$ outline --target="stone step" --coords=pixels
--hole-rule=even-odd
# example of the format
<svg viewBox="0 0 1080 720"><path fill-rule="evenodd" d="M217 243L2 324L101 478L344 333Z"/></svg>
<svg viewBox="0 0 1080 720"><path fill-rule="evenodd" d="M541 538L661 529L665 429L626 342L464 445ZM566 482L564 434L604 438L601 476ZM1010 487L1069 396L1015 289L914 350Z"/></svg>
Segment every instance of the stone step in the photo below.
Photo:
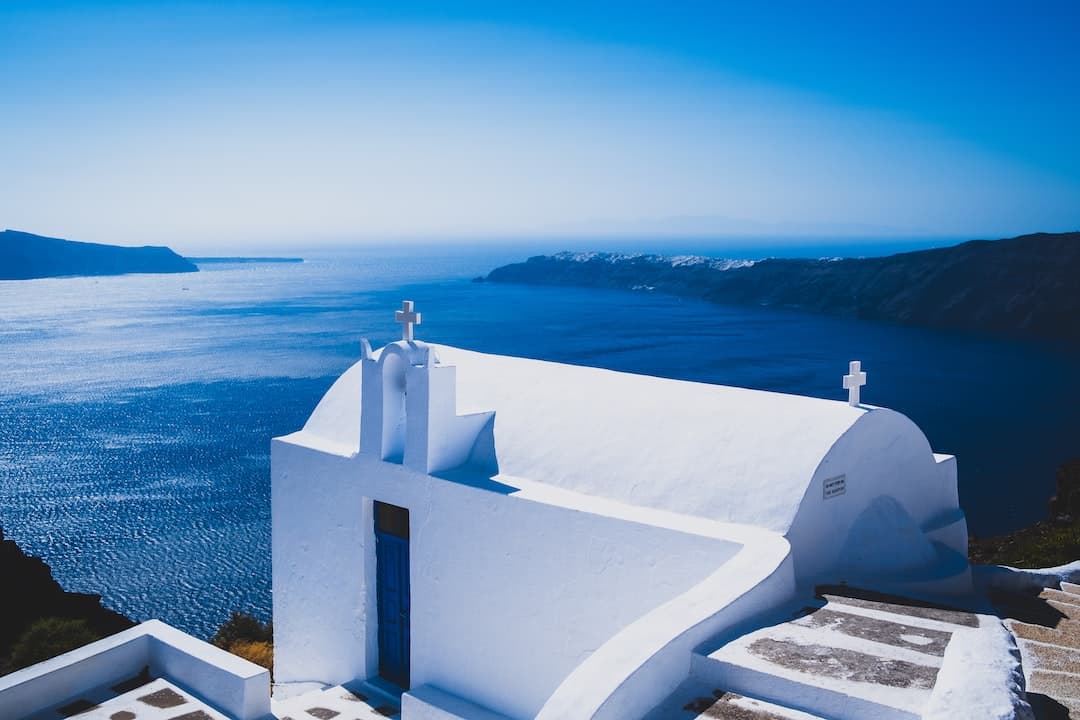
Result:
<svg viewBox="0 0 1080 720"><path fill-rule="evenodd" d="M708 658L711 673L721 678L724 686L731 692L746 697L753 697L780 707L789 707L796 704L814 717L829 718L833 720L918 720L929 696L929 690L921 690L918 697L885 696L880 685L869 683L860 688L853 687L856 683L841 681L825 682L822 677L811 674L770 667L766 664L723 659L714 655ZM816 661L819 666L829 666L827 657L818 657Z"/></svg>
<svg viewBox="0 0 1080 720"><path fill-rule="evenodd" d="M812 714L755 698L752 698L729 692L724 692L710 707L705 717L710 718L719 718L723 720L826 720L820 716Z"/></svg>
<svg viewBox="0 0 1080 720"><path fill-rule="evenodd" d="M909 626L915 628L944 632L950 635L960 629L956 624L909 615L899 615L885 611L861 607L838 602L829 602L824 607L835 612L862 616Z"/></svg>
<svg viewBox="0 0 1080 720"><path fill-rule="evenodd" d="M1039 720L1067 720L1071 718L1080 718L1080 699L1074 698L1052 698L1044 694L1033 692L1028 692L1027 697L1035 716Z"/></svg>
<svg viewBox="0 0 1080 720"><path fill-rule="evenodd" d="M1045 600L1051 600L1074 605L1080 606L1080 595L1076 595L1068 592L1047 588L1040 592L1038 596Z"/></svg>
<svg viewBox="0 0 1080 720"><path fill-rule="evenodd" d="M885 612L890 614L934 620L964 627L978 627L978 616L971 612L937 604L894 595L845 586L827 585L816 588L817 596L829 602Z"/></svg>
<svg viewBox="0 0 1080 720"><path fill-rule="evenodd" d="M1080 584L1076 584L1068 582L1062 581L1061 584L1061 591L1071 594L1080 596Z"/></svg>
<svg viewBox="0 0 1080 720"><path fill-rule="evenodd" d="M828 720L821 716L762 700L718 689L709 690L707 685L692 682L683 685L659 706L647 715L643 720Z"/></svg>
<svg viewBox="0 0 1080 720"><path fill-rule="evenodd" d="M1075 605L1054 600L1045 600L1046 604L1059 612L1068 620L1080 621L1080 605Z"/></svg>
<svg viewBox="0 0 1080 720"><path fill-rule="evenodd" d="M1019 642L1022 646L1025 667L1030 670L1041 669L1080 675L1080 654L1075 649L1021 640Z"/></svg>
<svg viewBox="0 0 1080 720"><path fill-rule="evenodd" d="M945 607L909 605L907 599L841 588L845 595L834 594L831 588L818 588L827 603L822 607L807 607L792 620L748 633L707 654L695 654L690 675L713 687L839 720L865 720L869 718L918 718L927 704L953 632L979 623L977 615Z"/></svg>
<svg viewBox="0 0 1080 720"><path fill-rule="evenodd" d="M1080 606L1020 593L999 593L991 596L1000 617L1028 623L1041 625L1053 628L1063 620L1080 620Z"/></svg>
<svg viewBox="0 0 1080 720"><path fill-rule="evenodd" d="M1080 650L1080 622L1074 621L1063 621L1053 628L1012 620L1006 620L1006 626L1017 638L1030 641L1072 648Z"/></svg>
<svg viewBox="0 0 1080 720"><path fill-rule="evenodd" d="M945 631L913 626L905 623L894 621L903 619L893 616L896 620L886 620L868 615L847 613L842 611L843 606L830 603L823 608L817 609L808 609L804 616L794 621L793 624L837 632L853 637L885 644L939 657L943 656L952 634Z"/></svg>
<svg viewBox="0 0 1080 720"><path fill-rule="evenodd" d="M1080 675L1036 669L1031 672L1027 688L1028 692L1043 694L1055 698L1080 698Z"/></svg>

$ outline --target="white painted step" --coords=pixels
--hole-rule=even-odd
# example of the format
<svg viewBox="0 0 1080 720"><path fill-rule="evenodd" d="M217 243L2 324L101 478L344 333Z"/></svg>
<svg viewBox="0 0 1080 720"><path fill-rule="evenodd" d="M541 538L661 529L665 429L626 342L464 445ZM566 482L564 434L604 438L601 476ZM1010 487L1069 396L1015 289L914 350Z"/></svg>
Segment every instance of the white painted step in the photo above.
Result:
<svg viewBox="0 0 1080 720"><path fill-rule="evenodd" d="M682 685L656 708L646 715L643 720L829 720L820 716L760 699L723 691L697 680L690 680Z"/></svg>
<svg viewBox="0 0 1080 720"><path fill-rule="evenodd" d="M813 713L836 720L917 720L929 699L941 661L940 657L844 634L826 628L805 626L797 621L761 629L740 637L708 655L695 655L692 660L692 676L715 687Z"/></svg>
<svg viewBox="0 0 1080 720"><path fill-rule="evenodd" d="M803 711L775 704L764 700L728 693L718 701L728 707L743 711L740 715L752 714L768 718L776 718L786 720L828 720L818 715L813 715ZM719 718L724 717L722 708Z"/></svg>
<svg viewBox="0 0 1080 720"><path fill-rule="evenodd" d="M866 696L823 685L819 680L788 674L781 675L775 674L768 669L750 666L716 658L699 656L695 661L695 672L713 675L733 692L746 696L754 696L779 705L807 708L815 714L811 717L829 718L833 720L919 720L925 700L916 707L898 707L880 702L871 696ZM704 660L712 666L707 670L701 669L700 660Z"/></svg>

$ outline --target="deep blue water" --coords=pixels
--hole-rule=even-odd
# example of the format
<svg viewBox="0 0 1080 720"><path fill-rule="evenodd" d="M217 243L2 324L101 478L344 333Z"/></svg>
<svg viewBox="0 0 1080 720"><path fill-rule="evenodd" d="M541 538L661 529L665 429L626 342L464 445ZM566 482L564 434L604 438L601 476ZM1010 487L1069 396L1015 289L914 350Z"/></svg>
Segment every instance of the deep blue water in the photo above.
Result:
<svg viewBox="0 0 1080 720"><path fill-rule="evenodd" d="M937 451L958 454L962 500L976 534L1002 533L1042 517L1058 464L1080 452L1080 351L781 311L719 306L654 294L479 284L469 279L529 253L520 249L445 249L435 252L375 250L345 258L319 257L300 265L214 265L199 274L0 282L0 523L8 535L49 562L67 589L103 594L107 604L137 619L155 617L205 636L235 608L267 617L270 609L269 438L298 429L335 377L356 360L362 335L378 345L398 337L392 313L403 298L412 298L425 316L417 337L472 349L838 399L848 359L861 359L869 375L864 401L901 410L921 425Z"/></svg>

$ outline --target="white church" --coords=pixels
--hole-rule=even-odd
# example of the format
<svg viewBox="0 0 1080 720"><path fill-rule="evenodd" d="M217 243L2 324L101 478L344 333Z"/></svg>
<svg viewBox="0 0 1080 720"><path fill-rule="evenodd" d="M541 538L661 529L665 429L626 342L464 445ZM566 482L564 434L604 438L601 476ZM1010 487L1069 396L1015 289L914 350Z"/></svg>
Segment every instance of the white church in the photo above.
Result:
<svg viewBox="0 0 1080 720"><path fill-rule="evenodd" d="M848 402L666 379L436 346L413 337L422 316L407 301L396 314L404 339L376 350L363 340L360 359L327 392L302 429L272 444L273 613L275 640L273 702L266 674L215 654L216 649L159 639L172 629L159 623L146 656L152 675L190 693L209 718L320 720L392 716L410 720L750 718L815 719L1029 717L1014 642L997 618L969 610L974 592L954 456L935 453L920 428L900 413L860 402L867 376L855 362L843 380ZM225 663L233 675L211 681L151 654L174 644L208 668ZM62 662L26 677L35 682L67 667ZM0 680L0 716L12 689ZM111 711L123 695L98 705ZM655 352L685 352L676 344Z"/></svg>

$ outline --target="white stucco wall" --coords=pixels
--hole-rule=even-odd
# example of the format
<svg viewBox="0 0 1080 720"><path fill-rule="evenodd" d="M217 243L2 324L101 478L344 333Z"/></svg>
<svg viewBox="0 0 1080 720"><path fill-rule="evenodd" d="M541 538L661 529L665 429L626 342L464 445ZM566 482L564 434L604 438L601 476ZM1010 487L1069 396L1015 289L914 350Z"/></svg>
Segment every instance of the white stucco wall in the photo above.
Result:
<svg viewBox="0 0 1080 720"><path fill-rule="evenodd" d="M413 592L413 623L415 678L446 688L513 717L533 717L564 677L612 635L661 603L687 590L732 556L737 548L734 544L477 491L450 483L432 486L437 498L419 514L414 575L420 575Z"/></svg>
<svg viewBox="0 0 1080 720"><path fill-rule="evenodd" d="M366 600L365 558L373 539L367 534L372 521L370 504L365 504L361 484L348 481L350 462L343 457L297 447L275 440L272 445L272 579L275 656L275 683L317 681L334 685L371 675L367 661L365 628L369 606Z"/></svg>
<svg viewBox="0 0 1080 720"><path fill-rule="evenodd" d="M816 470L801 507L787 536L792 546L796 572L801 580L834 580L877 575L896 578L915 577L932 570L942 560L943 544L959 555L966 552L966 523L958 506L954 458L934 454L924 434L905 415L879 407L866 413L835 443ZM843 475L844 492L826 498L825 483Z"/></svg>
<svg viewBox="0 0 1080 720"><path fill-rule="evenodd" d="M510 717L533 717L562 680L603 642L652 609L693 587L734 555L740 546L735 543L571 509L415 473L404 467L363 457L333 457L282 440L275 441L273 455L275 682L317 681L336 683L376 675L373 528L368 508L373 498L410 509L412 686L431 684Z"/></svg>

